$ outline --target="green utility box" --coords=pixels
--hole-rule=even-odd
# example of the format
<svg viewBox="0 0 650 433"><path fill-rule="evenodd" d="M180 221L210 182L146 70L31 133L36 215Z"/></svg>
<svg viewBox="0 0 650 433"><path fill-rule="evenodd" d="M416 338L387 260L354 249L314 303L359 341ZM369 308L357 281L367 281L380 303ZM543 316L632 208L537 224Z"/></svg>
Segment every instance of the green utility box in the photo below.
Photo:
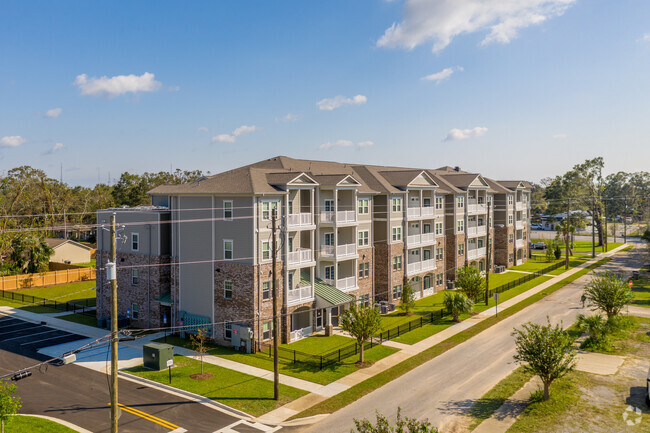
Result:
<svg viewBox="0 0 650 433"><path fill-rule="evenodd" d="M154 370L162 370L172 366L173 364L173 346L168 344L160 343L151 343L143 345L143 359L144 367Z"/></svg>

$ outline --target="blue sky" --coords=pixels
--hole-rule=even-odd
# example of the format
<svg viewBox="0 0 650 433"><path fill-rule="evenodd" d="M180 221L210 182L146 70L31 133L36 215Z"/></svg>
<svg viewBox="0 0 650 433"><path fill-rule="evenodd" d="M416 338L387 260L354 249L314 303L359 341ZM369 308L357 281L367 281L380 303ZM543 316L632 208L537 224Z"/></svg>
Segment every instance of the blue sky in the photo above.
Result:
<svg viewBox="0 0 650 433"><path fill-rule="evenodd" d="M214 173L276 155L359 163L435 167L453 164L497 178L523 178L534 180L561 173L586 158L605 156L607 172L648 170L650 166L650 73L650 5L647 1L521 0L515 2L463 0L257 1L152 1L96 2L3 0L0 4L0 171L28 163L58 179L62 163L65 183L88 185L126 171L137 172L195 168Z"/></svg>

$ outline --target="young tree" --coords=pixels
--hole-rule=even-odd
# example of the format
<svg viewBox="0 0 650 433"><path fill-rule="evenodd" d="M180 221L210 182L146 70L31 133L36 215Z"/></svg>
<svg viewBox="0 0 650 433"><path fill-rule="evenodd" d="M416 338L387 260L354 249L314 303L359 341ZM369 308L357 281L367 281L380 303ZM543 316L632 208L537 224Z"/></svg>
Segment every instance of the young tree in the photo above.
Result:
<svg viewBox="0 0 650 433"><path fill-rule="evenodd" d="M376 423L373 425L367 418L360 421L355 418L354 421L357 433L438 433L438 429L431 424L428 420L418 421L417 419L408 417L402 418L400 406L398 408L397 413L397 417L394 428L386 417L378 412L376 412Z"/></svg>
<svg viewBox="0 0 650 433"><path fill-rule="evenodd" d="M540 377L544 386L544 400L548 400L550 396L550 387L553 381L562 377L574 369L575 365L575 351L571 337L558 325L552 326L547 316L547 325L540 325L529 322L523 325L522 329L516 329L512 332L515 337L516 351L514 358L516 362L524 365L524 369Z"/></svg>
<svg viewBox="0 0 650 433"><path fill-rule="evenodd" d="M546 244L545 258L547 262L552 262L556 260L555 253L555 249L556 245L554 240L546 240L545 244Z"/></svg>
<svg viewBox="0 0 650 433"><path fill-rule="evenodd" d="M358 306L353 302L349 309L345 310L339 318L339 323L342 329L352 335L357 341L360 347L360 355L359 362L364 363L364 344L376 333L381 329L381 316L376 308Z"/></svg>
<svg viewBox="0 0 650 433"><path fill-rule="evenodd" d="M15 414L17 414L21 406L21 401L19 397L15 396L16 386L12 384L0 380L0 416L1 432L4 433L4 429L5 423L9 423Z"/></svg>
<svg viewBox="0 0 650 433"><path fill-rule="evenodd" d="M402 291L400 308L403 310L407 316L415 306L415 301L414 292L410 283L411 282L407 282L403 287Z"/></svg>
<svg viewBox="0 0 650 433"><path fill-rule="evenodd" d="M576 325L580 331L588 333L590 341L595 347L601 344L609 331L608 323L599 313L592 316L586 316L580 313L577 317Z"/></svg>
<svg viewBox="0 0 650 433"><path fill-rule="evenodd" d="M605 313L608 321L618 315L629 301L628 294L628 286L614 274L608 271L596 273L593 277L591 281L586 285L582 296L583 302L588 302L590 306L594 307L594 310L599 310Z"/></svg>
<svg viewBox="0 0 650 433"><path fill-rule="evenodd" d="M205 373L204 372L203 367L203 356L208 352L207 343L208 338L206 332L204 328L198 328L196 334L190 334L190 337L193 348L194 351L198 353L200 357L201 367L201 374Z"/></svg>
<svg viewBox="0 0 650 433"><path fill-rule="evenodd" d="M466 266L458 269L457 276L455 282L456 286L461 288L467 297L474 302L481 298L485 289L484 280L481 276L479 271L476 267Z"/></svg>
<svg viewBox="0 0 650 433"><path fill-rule="evenodd" d="M467 314L471 313L473 308L474 302L462 293L450 291L446 291L444 297L443 303L446 310L450 311L453 317L453 322L459 322L459 314Z"/></svg>
<svg viewBox="0 0 650 433"><path fill-rule="evenodd" d="M561 249L560 247L556 242L555 246L554 255L556 260L560 259L561 255Z"/></svg>

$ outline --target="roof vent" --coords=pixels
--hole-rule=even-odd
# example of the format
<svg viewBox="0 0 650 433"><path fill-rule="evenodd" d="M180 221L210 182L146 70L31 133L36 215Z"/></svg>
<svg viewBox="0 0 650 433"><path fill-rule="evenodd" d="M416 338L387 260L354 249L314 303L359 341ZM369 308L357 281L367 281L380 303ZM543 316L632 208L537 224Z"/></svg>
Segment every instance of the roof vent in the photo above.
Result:
<svg viewBox="0 0 650 433"><path fill-rule="evenodd" d="M454 169L454 171L458 172L460 171L460 167L459 166L455 166Z"/></svg>

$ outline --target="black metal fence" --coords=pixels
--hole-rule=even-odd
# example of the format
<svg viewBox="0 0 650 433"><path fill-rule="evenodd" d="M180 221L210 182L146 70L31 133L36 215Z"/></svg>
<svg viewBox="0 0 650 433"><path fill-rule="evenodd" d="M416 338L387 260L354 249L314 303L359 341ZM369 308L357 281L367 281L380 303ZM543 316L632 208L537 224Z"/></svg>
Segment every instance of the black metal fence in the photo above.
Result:
<svg viewBox="0 0 650 433"><path fill-rule="evenodd" d="M565 262L559 262L554 264L540 270L531 273L502 285L488 291L488 296L491 297L496 293L500 293L518 286L541 276L557 269L565 265Z"/></svg>
<svg viewBox="0 0 650 433"><path fill-rule="evenodd" d="M89 305L90 298L85 299L83 303L71 302L73 301L63 302L26 294L13 291L0 290L0 298L11 300L29 306L50 308L59 311L68 311L74 314L79 314L94 317L96 314L94 309L94 305Z"/></svg>

